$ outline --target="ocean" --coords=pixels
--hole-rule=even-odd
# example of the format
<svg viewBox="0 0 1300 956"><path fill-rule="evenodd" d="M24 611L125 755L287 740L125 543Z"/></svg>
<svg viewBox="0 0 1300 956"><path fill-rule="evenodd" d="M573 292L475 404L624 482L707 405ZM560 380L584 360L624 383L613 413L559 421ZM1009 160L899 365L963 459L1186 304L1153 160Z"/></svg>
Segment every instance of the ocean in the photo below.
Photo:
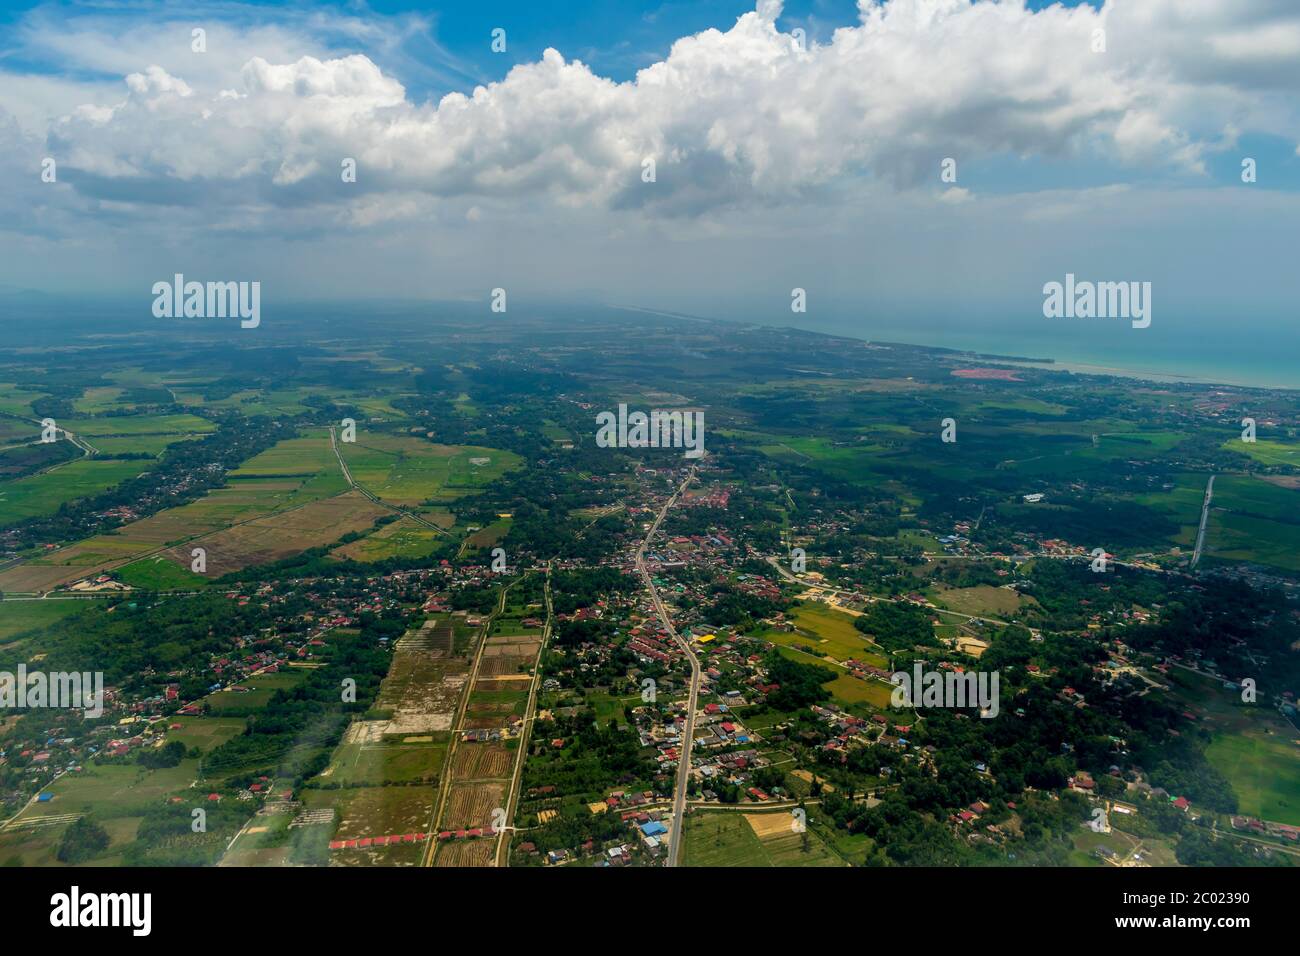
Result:
<svg viewBox="0 0 1300 956"><path fill-rule="evenodd" d="M1127 319L1049 319L1038 316L1033 321L975 320L911 317L906 321L855 318L841 315L830 318L791 314L788 321L766 322L856 338L976 351L989 354L1054 360L1056 366L1074 371L1123 375L1146 378L1277 388L1300 389L1300 317L1284 323L1253 323L1250 318L1186 321L1157 316L1149 328L1135 330Z"/></svg>

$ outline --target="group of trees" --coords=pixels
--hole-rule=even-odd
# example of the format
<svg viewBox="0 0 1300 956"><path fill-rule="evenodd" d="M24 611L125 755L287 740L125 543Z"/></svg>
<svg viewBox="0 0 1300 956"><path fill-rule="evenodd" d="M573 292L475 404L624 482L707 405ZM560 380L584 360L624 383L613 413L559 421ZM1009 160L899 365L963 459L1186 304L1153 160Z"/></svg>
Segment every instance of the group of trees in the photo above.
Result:
<svg viewBox="0 0 1300 956"><path fill-rule="evenodd" d="M208 752L200 769L206 774L216 775L247 767L265 768L268 775L292 779L298 785L327 767L330 753L353 716L366 712L376 697L392 655L377 645L376 635L363 625L358 635L336 630L323 653L325 666L309 671L305 679L291 688L278 690L264 707L249 717L245 731ZM344 680L355 681L355 700L344 700Z"/></svg>
<svg viewBox="0 0 1300 956"><path fill-rule="evenodd" d="M245 418L233 413L209 413L218 423L218 429L204 438L172 444L157 462L137 476L89 497L63 503L54 514L32 517L13 526L9 531L20 548L80 538L110 530L122 524L122 519L102 516L103 512L126 505L140 517L197 499L225 482L226 473L280 440L291 437L293 432L264 417Z"/></svg>
<svg viewBox="0 0 1300 956"><path fill-rule="evenodd" d="M854 627L871 637L878 644L889 652L909 652L919 646L939 646L931 622L932 611L918 605L902 602L875 602L867 605L862 614L854 619Z"/></svg>

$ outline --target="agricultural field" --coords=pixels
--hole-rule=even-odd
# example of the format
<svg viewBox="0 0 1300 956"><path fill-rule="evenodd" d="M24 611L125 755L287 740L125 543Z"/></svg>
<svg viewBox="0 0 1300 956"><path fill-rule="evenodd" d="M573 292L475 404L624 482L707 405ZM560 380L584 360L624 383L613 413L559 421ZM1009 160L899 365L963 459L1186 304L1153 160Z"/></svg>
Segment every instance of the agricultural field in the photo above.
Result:
<svg viewBox="0 0 1300 956"><path fill-rule="evenodd" d="M466 537L466 546L473 548L488 548L494 546L506 536L509 531L512 522L512 518L501 518Z"/></svg>
<svg viewBox="0 0 1300 956"><path fill-rule="evenodd" d="M82 458L57 467L47 472L18 479L0 484L0 526L11 525L29 518L52 514L63 504L102 492L149 469L149 462L137 460L126 461Z"/></svg>
<svg viewBox="0 0 1300 956"><path fill-rule="evenodd" d="M210 583L208 578L190 570L188 566L182 566L162 555L142 559L124 566L113 573L115 579L136 589L153 590L192 590L207 587Z"/></svg>
<svg viewBox="0 0 1300 956"><path fill-rule="evenodd" d="M395 520L387 523L360 539L334 549L331 554L335 557L364 562L375 562L395 558L433 557L449 549L449 537L426 527L405 516L400 516ZM422 514L426 520L444 527L450 527L455 519L449 512L429 511Z"/></svg>
<svg viewBox="0 0 1300 956"><path fill-rule="evenodd" d="M793 832L791 815L787 812L744 813L739 811L696 812L687 818L683 831L682 863L687 867L785 867L794 866L835 867L848 865L810 827L802 833Z"/></svg>
<svg viewBox="0 0 1300 956"><path fill-rule="evenodd" d="M13 444L7 444L5 439L0 436L0 481L10 481L44 472L81 457L84 452L71 442L64 441L47 443L32 439L30 434L12 437Z"/></svg>
<svg viewBox="0 0 1300 956"><path fill-rule="evenodd" d="M268 481L264 482L242 482L237 485L219 488L199 500L130 523L110 534L102 534L48 553L0 573L0 591L9 592L47 591L135 561L174 545L218 530L238 521L245 520L277 510L286 494L296 486L291 483ZM187 551L182 566L188 568L191 560Z"/></svg>
<svg viewBox="0 0 1300 956"><path fill-rule="evenodd" d="M89 418L75 418L59 421L59 427L75 435L91 439L91 444L96 444L94 439L103 436L189 435L205 434L216 430L216 425L207 419L188 414L154 415L137 415L105 416Z"/></svg>
<svg viewBox="0 0 1300 956"><path fill-rule="evenodd" d="M1014 589L983 585L965 588L952 588L938 583L934 588L933 603L950 610L969 615L1005 619L1011 619L1025 602L1034 600L1024 598Z"/></svg>
<svg viewBox="0 0 1300 956"><path fill-rule="evenodd" d="M854 627L852 615L810 601L799 605L792 613L796 630L792 632L773 629L765 629L752 635L786 648L809 648L835 661L854 659L880 667L887 666L887 659L863 632Z"/></svg>
<svg viewBox="0 0 1300 956"><path fill-rule="evenodd" d="M303 429L303 436L278 442L271 448L254 457L229 474L229 488L248 482L254 482L262 487L272 481L281 482L281 490L287 492L282 503L287 506L340 493L348 488L330 440L328 428Z"/></svg>
<svg viewBox="0 0 1300 956"><path fill-rule="evenodd" d="M491 826L493 822L493 811L504 806L506 791L506 781L492 782L477 781L465 783L452 783L448 795L447 808L441 825L443 829L453 830Z"/></svg>
<svg viewBox="0 0 1300 956"><path fill-rule="evenodd" d="M382 433L368 434L361 430L355 443L341 443L340 447L355 481L386 502L411 508L428 501L450 501L476 491L520 464L522 459L512 453L483 447L438 445L418 438Z"/></svg>
<svg viewBox="0 0 1300 956"><path fill-rule="evenodd" d="M332 784L351 787L376 787L392 784L434 784L441 773L447 750L446 734L397 737L377 743L344 743L337 748L326 771L322 774Z"/></svg>
<svg viewBox="0 0 1300 956"><path fill-rule="evenodd" d="M1212 559L1258 563L1300 572L1300 488L1284 486L1258 478L1239 476L1222 476L1216 479L1206 537L1205 556Z"/></svg>
<svg viewBox="0 0 1300 956"><path fill-rule="evenodd" d="M0 383L0 414L13 416L24 419L30 419L34 417L32 402L46 395L47 393L20 388L14 383Z"/></svg>
<svg viewBox="0 0 1300 956"><path fill-rule="evenodd" d="M342 495L348 487L330 447L327 429L318 429L305 437L280 442L231 473L227 484L194 501L127 524L121 528L51 552L0 573L0 591L24 593L48 591L169 549L169 558L180 568L189 569L191 548L179 545L229 528L227 536L218 540L218 551L226 556L215 565L228 570L286 555L302 541L313 541L309 548L331 543L348 531L369 530L374 520L388 510L359 500L359 494ZM22 501L27 512L38 502L43 513L55 511L61 502L103 490L146 469L148 462L82 459L44 475L0 485L0 525L8 520L7 502ZM258 523L254 520L284 510L311 505L331 496L340 496L335 503L300 509L297 518ZM98 479L92 487L73 493L68 489L86 481L87 468L93 476L111 470L112 480ZM170 419L190 416L161 416Z"/></svg>
<svg viewBox="0 0 1300 956"><path fill-rule="evenodd" d="M486 867L492 865L496 842L494 838L486 837L482 838L450 841L439 846L434 862L436 867Z"/></svg>
<svg viewBox="0 0 1300 956"><path fill-rule="evenodd" d="M209 716L174 716L169 721L169 728L165 737L168 742L175 740L184 744L186 748L197 747L205 753L243 732L247 722L243 717ZM171 724L180 725L174 729L170 728Z"/></svg>
<svg viewBox="0 0 1300 956"><path fill-rule="evenodd" d="M271 673L257 674L247 678L237 685L240 690L229 687L207 696L204 700L207 713L217 717L235 714L251 714L265 706L276 692L282 690L288 691L302 682L308 674L305 670L288 668Z"/></svg>
<svg viewBox="0 0 1300 956"><path fill-rule="evenodd" d="M1178 533L1170 538L1170 543L1186 548L1194 547L1199 522L1207 476L1196 474L1180 474L1173 477L1171 483L1174 487L1157 492L1138 495L1134 500L1138 503L1165 513L1181 527Z"/></svg>
<svg viewBox="0 0 1300 956"><path fill-rule="evenodd" d="M132 454L147 454L157 458L170 448L180 443L193 440L201 436L177 434L175 435L139 435L100 437L93 438L93 445L102 457L109 457Z"/></svg>
<svg viewBox="0 0 1300 956"><path fill-rule="evenodd" d="M431 796L430 788L411 786L391 786L387 787L370 787L328 792L312 802L315 806L333 800L339 821L332 840L348 840L428 831ZM425 848L424 843L415 843L331 852L330 865L369 866L416 866Z"/></svg>
<svg viewBox="0 0 1300 956"><path fill-rule="evenodd" d="M355 492L309 502L303 506L248 521L204 537L198 542L207 552L207 575L214 577L255 564L262 564L293 556L303 551L331 543L346 533L369 529L375 519L389 512ZM189 568L191 559L192 542L163 553L180 567Z"/></svg>
<svg viewBox="0 0 1300 956"><path fill-rule="evenodd" d="M1300 826L1300 734L1278 714L1263 704L1249 705L1240 702L1239 693L1225 689L1217 681L1176 669L1170 675L1177 689L1174 696L1193 712L1203 714L1204 725L1213 735L1205 754L1210 763L1230 780L1237 795L1241 812L1260 819Z"/></svg>
<svg viewBox="0 0 1300 956"><path fill-rule="evenodd" d="M883 681L874 679L864 680L852 676L841 666L789 647L779 647L779 652L784 656L799 663L811 665L833 672L833 676L822 684L842 706L866 703L878 709L888 708L893 688Z"/></svg>
<svg viewBox="0 0 1300 956"><path fill-rule="evenodd" d="M352 721L326 767L305 790L307 806L336 808L340 826L325 839L340 840L428 831L451 740L452 723L467 681L468 665L454 649L455 628L449 615L430 616L421 627L409 631L396 644L388 673L381 682L379 694L369 714ZM426 847L423 843L330 851L327 855L331 865L366 866L416 865Z"/></svg>
<svg viewBox="0 0 1300 956"><path fill-rule="evenodd" d="M32 630L40 630L61 619L78 613L86 608L87 601L70 599L68 600L50 600L6 601L0 608L0 642L9 642L25 632Z"/></svg>
<svg viewBox="0 0 1300 956"><path fill-rule="evenodd" d="M27 865L49 865L54 863L54 852L64 829L77 817L90 813L109 833L113 841L97 862L104 866L114 863L118 854L133 840L142 815L171 795L188 791L197 774L199 760L188 757L175 767L150 771L134 763L87 763L80 772L66 774L44 789L53 796L48 802L32 804L0 832L0 861L17 854Z"/></svg>
<svg viewBox="0 0 1300 956"><path fill-rule="evenodd" d="M1229 440L1222 445L1224 449L1244 454L1263 465L1283 465L1300 468L1300 443L1293 441L1288 442L1258 438L1255 442L1243 442L1238 439Z"/></svg>

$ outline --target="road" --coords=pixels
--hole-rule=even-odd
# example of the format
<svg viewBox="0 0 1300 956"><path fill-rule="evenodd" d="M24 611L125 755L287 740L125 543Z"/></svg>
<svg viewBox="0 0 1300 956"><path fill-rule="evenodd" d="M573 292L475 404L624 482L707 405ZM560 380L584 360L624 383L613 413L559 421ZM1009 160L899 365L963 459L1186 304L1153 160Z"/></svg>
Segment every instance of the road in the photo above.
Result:
<svg viewBox="0 0 1300 956"><path fill-rule="evenodd" d="M515 765L509 790L505 804L505 828L498 832L494 860L495 866L509 866L509 834L514 828L514 818L517 811L524 767L527 759L533 719L536 713L537 697L542 675L542 660L553 631L554 617L551 587L551 565L548 561L545 572L546 578L544 593L546 616L542 640L534 668L517 749Z"/></svg>
<svg viewBox="0 0 1300 956"><path fill-rule="evenodd" d="M441 535L445 535L447 531L419 515L383 500L355 481L342 455L336 439L336 429L332 425L329 429L330 435L331 447L336 456L343 475L351 488L359 493L375 504L402 515Z"/></svg>
<svg viewBox="0 0 1300 956"><path fill-rule="evenodd" d="M1215 477L1212 473L1208 479L1204 497L1203 506L1193 554L1188 568L1195 568L1201 557L1208 520L1208 515L1212 499L1213 487Z"/></svg>
<svg viewBox="0 0 1300 956"><path fill-rule="evenodd" d="M684 732L681 736L680 751L674 797L667 866L677 866L681 846L692 751L701 672L700 663L689 643L678 634L645 565L645 552L667 513L695 476L696 470L693 466L688 475L664 505L636 553L636 565L651 596L658 615L665 629L684 652L691 665L691 676Z"/></svg>

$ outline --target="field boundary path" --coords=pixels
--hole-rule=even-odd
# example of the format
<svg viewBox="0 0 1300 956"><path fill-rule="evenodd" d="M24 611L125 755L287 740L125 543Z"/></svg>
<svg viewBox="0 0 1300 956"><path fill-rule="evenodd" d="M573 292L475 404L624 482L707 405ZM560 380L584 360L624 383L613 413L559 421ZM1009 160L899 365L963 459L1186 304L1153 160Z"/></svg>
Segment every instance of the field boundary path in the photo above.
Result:
<svg viewBox="0 0 1300 956"><path fill-rule="evenodd" d="M438 844L436 836L439 831L439 822L446 816L453 774L454 757L464 729L470 701L494 622L499 615L504 612L508 593L514 582L502 587L496 608L482 624L473 662L469 671L451 728L450 740L439 781L439 789L431 812L429 836L421 866L432 867Z"/></svg>

